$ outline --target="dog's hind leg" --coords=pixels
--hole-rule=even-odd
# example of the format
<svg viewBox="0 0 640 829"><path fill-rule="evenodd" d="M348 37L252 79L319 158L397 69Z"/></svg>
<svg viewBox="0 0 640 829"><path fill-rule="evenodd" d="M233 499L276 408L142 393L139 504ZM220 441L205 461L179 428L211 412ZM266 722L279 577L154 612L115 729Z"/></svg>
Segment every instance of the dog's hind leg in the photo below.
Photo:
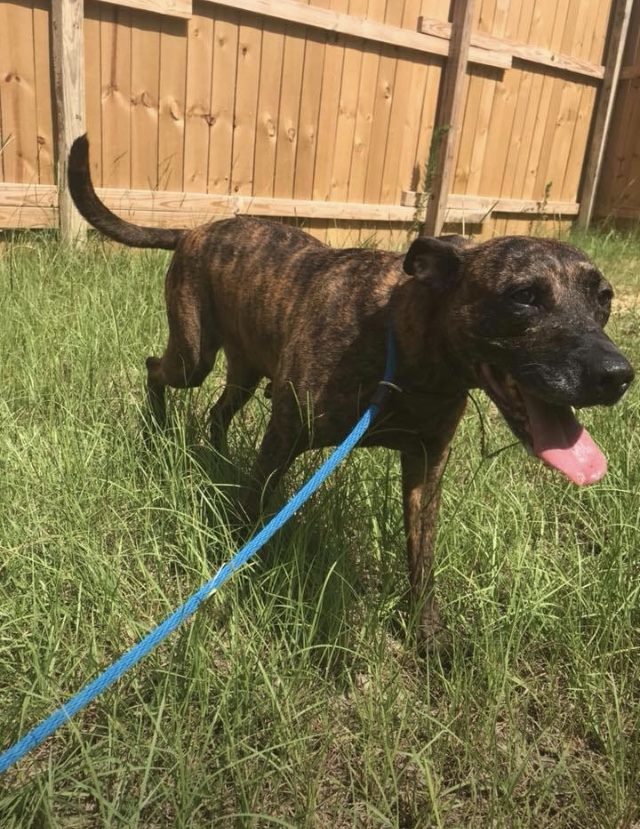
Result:
<svg viewBox="0 0 640 829"><path fill-rule="evenodd" d="M146 361L147 373L147 396L152 417L156 424L162 427L165 422L165 386L176 388L191 388L200 386L213 367L220 344L217 340L211 320L202 311L202 304L185 289L181 293L173 296L171 302L167 301L169 332L168 344L162 357L149 356Z"/></svg>
<svg viewBox="0 0 640 829"><path fill-rule="evenodd" d="M244 359L225 347L227 366L226 384L219 398L210 410L209 421L211 443L217 449L223 452L226 448L226 436L231 420L250 399L262 377L261 373L248 365Z"/></svg>

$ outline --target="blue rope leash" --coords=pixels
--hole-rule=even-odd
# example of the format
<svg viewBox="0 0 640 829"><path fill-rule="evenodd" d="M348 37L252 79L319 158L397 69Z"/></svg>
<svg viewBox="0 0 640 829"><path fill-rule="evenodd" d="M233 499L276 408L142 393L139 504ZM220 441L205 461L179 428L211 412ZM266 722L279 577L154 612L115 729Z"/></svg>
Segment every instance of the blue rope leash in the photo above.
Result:
<svg viewBox="0 0 640 829"><path fill-rule="evenodd" d="M224 564L213 578L205 583L180 607L102 673L86 685L66 703L61 706L0 755L0 775L47 739L64 723L85 707L145 657L182 623L196 612L201 604L216 590L220 587L284 525L311 496L359 442L379 412L383 401L392 385L396 361L394 335L389 327L385 374L371 403L352 431L286 505L243 547L228 562Z"/></svg>

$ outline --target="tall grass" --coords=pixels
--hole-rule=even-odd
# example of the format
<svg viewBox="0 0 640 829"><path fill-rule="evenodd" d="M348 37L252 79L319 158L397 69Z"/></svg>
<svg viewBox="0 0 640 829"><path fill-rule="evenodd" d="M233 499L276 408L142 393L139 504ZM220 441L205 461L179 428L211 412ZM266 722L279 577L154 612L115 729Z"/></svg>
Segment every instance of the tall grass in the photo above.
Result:
<svg viewBox="0 0 640 829"><path fill-rule="evenodd" d="M463 424L447 472L438 548L438 593L454 642L450 662L418 659L407 639L406 577L397 461L390 453L359 451L270 545L261 561L248 567L200 610L196 617L119 683L0 780L1 827L530 827L637 827L640 820L640 663L639 614L640 398L634 388L616 408L583 413L585 421L609 457L610 472L603 482L586 490L573 489L515 447L485 461L480 456L480 422L472 406ZM77 253L26 236L1 250L0 399L0 733L5 747L98 672L182 601L235 550L230 531L237 493L264 426L267 404L259 398L239 417L231 432L230 460L212 455L204 440L205 413L221 385L220 371L198 392L173 396L173 430L147 445L142 438L144 356L162 351L166 337L162 290L165 255L133 253L92 244ZM640 366L640 341L636 306L640 244L632 237L580 237L627 299L612 325L613 333ZM512 442L508 431L478 393L490 450ZM318 462L312 453L299 461L279 495L283 499Z"/></svg>

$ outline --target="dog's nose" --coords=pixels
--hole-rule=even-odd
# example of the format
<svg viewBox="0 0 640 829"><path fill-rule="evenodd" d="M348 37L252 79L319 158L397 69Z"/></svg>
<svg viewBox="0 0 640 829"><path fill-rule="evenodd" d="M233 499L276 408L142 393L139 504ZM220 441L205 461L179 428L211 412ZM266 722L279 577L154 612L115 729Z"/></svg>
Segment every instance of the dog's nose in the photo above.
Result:
<svg viewBox="0 0 640 829"><path fill-rule="evenodd" d="M602 402L606 404L612 404L618 401L622 397L629 387L634 378L634 370L628 361L621 355L611 356L602 364L597 382L598 390Z"/></svg>

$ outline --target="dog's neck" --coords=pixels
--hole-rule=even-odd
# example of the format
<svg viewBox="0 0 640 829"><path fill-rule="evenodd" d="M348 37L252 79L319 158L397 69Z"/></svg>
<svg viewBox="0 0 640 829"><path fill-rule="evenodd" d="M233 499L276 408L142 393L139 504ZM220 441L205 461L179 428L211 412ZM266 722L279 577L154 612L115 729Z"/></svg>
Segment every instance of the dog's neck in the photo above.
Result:
<svg viewBox="0 0 640 829"><path fill-rule="evenodd" d="M407 393L428 394L437 390L440 395L445 394L457 397L467 393L469 386L451 354L447 341L447 313L441 302L436 303L428 287L420 284L413 278L400 283L392 293L389 304L390 316L396 341L397 359L396 381Z"/></svg>

